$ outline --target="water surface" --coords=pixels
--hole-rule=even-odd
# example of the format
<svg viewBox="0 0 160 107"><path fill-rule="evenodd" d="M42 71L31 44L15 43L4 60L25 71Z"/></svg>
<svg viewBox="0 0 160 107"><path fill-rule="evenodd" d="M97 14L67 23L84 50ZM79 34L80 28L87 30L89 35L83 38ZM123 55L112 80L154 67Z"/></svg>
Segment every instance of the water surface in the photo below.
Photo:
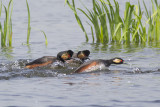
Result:
<svg viewBox="0 0 160 107"><path fill-rule="evenodd" d="M5 107L9 107L13 106L18 107L52 107L56 106L61 107L83 107L123 107L159 107L160 100L159 96L160 86L160 62L159 57L160 51L159 44L154 44L150 46L137 45L133 44L127 45L118 45L112 44L104 45L92 43L92 40L85 44L85 38L75 19L72 11L66 6L64 6L64 0L38 0L30 1L28 0L31 12L31 26L32 26L30 42L31 46L21 45L26 42L27 30L27 10L25 0L14 0L13 19L13 49L0 49L0 82L1 86L0 91L0 106ZM121 57L124 59L126 64L120 65L113 65L109 67L109 70L99 71L93 73L73 74L67 73L71 71L71 70L62 69L64 70L42 69L24 69L25 63L40 57L48 55L56 56L57 53L63 50L67 50L71 49L76 52L79 50L89 49L91 52L90 59L100 59L98 58L108 59L116 57ZM36 29L44 30L47 36L49 44L46 48L43 34ZM120 1L120 9L123 10L124 8L125 1ZM92 7L91 1L83 0L87 6ZM90 27L86 28L91 38ZM149 8L150 0L146 0L146 1ZM138 3L135 1L130 1L133 3ZM82 18L85 17L80 13ZM7 4L6 0L3 4ZM83 6L76 3L81 7Z"/></svg>

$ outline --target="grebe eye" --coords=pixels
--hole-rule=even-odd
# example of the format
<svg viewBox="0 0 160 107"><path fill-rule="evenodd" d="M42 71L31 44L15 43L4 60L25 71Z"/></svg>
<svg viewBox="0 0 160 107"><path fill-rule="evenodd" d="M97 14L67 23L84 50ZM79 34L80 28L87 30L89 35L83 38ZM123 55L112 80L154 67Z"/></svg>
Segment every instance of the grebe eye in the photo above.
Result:
<svg viewBox="0 0 160 107"><path fill-rule="evenodd" d="M69 53L68 56L69 59L71 57Z"/></svg>

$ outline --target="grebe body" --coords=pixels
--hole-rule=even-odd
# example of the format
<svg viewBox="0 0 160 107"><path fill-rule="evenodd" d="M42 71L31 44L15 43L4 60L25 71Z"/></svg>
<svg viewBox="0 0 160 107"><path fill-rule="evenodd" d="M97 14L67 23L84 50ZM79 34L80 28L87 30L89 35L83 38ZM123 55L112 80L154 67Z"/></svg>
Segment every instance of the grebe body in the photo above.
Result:
<svg viewBox="0 0 160 107"><path fill-rule="evenodd" d="M44 56L35 60L31 62L26 64L25 68L33 69L34 68L38 67L42 67L52 64L53 62L60 61L63 63L67 60L68 60L72 57L73 53L73 51L72 50L68 50L66 51L62 51L57 54L57 57L51 56Z"/></svg>
<svg viewBox="0 0 160 107"><path fill-rule="evenodd" d="M87 62L86 62L81 65L74 71L75 73L88 72L92 72L93 71L106 69L108 67L112 64L123 64L124 60L120 58L112 58L114 59L107 60L99 59L95 60L91 60Z"/></svg>

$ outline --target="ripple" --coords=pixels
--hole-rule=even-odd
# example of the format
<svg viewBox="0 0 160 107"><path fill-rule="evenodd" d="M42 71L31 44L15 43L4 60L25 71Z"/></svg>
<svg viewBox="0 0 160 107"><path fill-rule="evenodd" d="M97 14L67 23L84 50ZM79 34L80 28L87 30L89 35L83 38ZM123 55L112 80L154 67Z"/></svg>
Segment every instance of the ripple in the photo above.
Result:
<svg viewBox="0 0 160 107"><path fill-rule="evenodd" d="M41 67L33 69L28 69L24 68L26 64L27 63L31 61L31 59L20 59L13 62L3 63L0 64L0 80L8 80L12 78L19 78L26 77L24 78L40 77L55 77L60 76L69 75L73 74L73 72L76 68L77 67L63 66L57 66L56 64L49 66L45 67ZM151 73L160 73L160 69L159 69L155 71L150 70L142 71L140 68L136 67L131 69L129 70L131 71L124 69L126 70L108 70L110 69L105 70L97 71L86 73L81 73L82 75L85 74L85 75L90 74L94 75L107 74L107 75L110 74L132 74L130 75L134 74ZM81 74L77 74L75 75L79 75ZM120 68L123 69L123 67Z"/></svg>
<svg viewBox="0 0 160 107"><path fill-rule="evenodd" d="M152 101L138 101L136 102L140 102L151 103L160 103L160 100L154 100Z"/></svg>

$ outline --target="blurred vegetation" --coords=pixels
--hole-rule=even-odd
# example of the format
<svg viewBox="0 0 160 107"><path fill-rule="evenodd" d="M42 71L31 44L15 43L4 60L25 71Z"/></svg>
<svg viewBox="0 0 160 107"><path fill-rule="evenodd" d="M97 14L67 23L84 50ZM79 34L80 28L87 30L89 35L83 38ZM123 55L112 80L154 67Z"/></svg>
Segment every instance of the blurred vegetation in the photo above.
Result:
<svg viewBox="0 0 160 107"><path fill-rule="evenodd" d="M0 21L0 26L1 40L1 47L6 47L7 46L11 47L12 45L12 20L11 16L12 16L13 5L13 1L11 0L10 1L8 5L8 7L7 7L3 5L2 7L2 2L1 0L0 7L0 16L1 18L2 8L3 6L5 10L5 15L6 15L4 20L3 27L1 22Z"/></svg>
<svg viewBox="0 0 160 107"><path fill-rule="evenodd" d="M4 7L5 13L4 23L2 19L2 23L0 20L0 32L1 40L0 38L1 42L1 48L8 47L12 47L12 34L13 36L12 27L12 18L13 4L13 0L10 0L7 7L3 5L2 1L0 1L0 19L1 17L2 10ZM28 1L26 0L27 9L28 13L28 23L27 36L27 40L26 44L29 45L30 35L31 30L30 19L31 21L30 16L30 11L28 3ZM48 44L47 37L44 31L40 30L44 35L45 39L46 46Z"/></svg>
<svg viewBox="0 0 160 107"><path fill-rule="evenodd" d="M133 5L129 2L125 2L125 10L124 12L120 12L119 5L119 3L115 0L113 0L113 3L110 2L110 0L92 0L93 5L92 9L89 9L81 2L85 9L77 8L76 8L74 0L72 0L72 3L70 3L70 0L65 0L65 1L73 12L80 27L83 31L85 34L86 40L88 43L89 38L84 27L82 22L79 16L77 11L81 12L86 16L89 21L87 22L91 29L93 43L100 43L104 44L111 43L128 44L132 43L145 44L151 44L157 42L157 44L160 40L160 6L157 1L158 0L151 0L152 9L148 10L144 1L143 0L143 5L145 9L143 12L139 0L137 5ZM119 15L121 14L119 13L124 13L124 15Z"/></svg>

